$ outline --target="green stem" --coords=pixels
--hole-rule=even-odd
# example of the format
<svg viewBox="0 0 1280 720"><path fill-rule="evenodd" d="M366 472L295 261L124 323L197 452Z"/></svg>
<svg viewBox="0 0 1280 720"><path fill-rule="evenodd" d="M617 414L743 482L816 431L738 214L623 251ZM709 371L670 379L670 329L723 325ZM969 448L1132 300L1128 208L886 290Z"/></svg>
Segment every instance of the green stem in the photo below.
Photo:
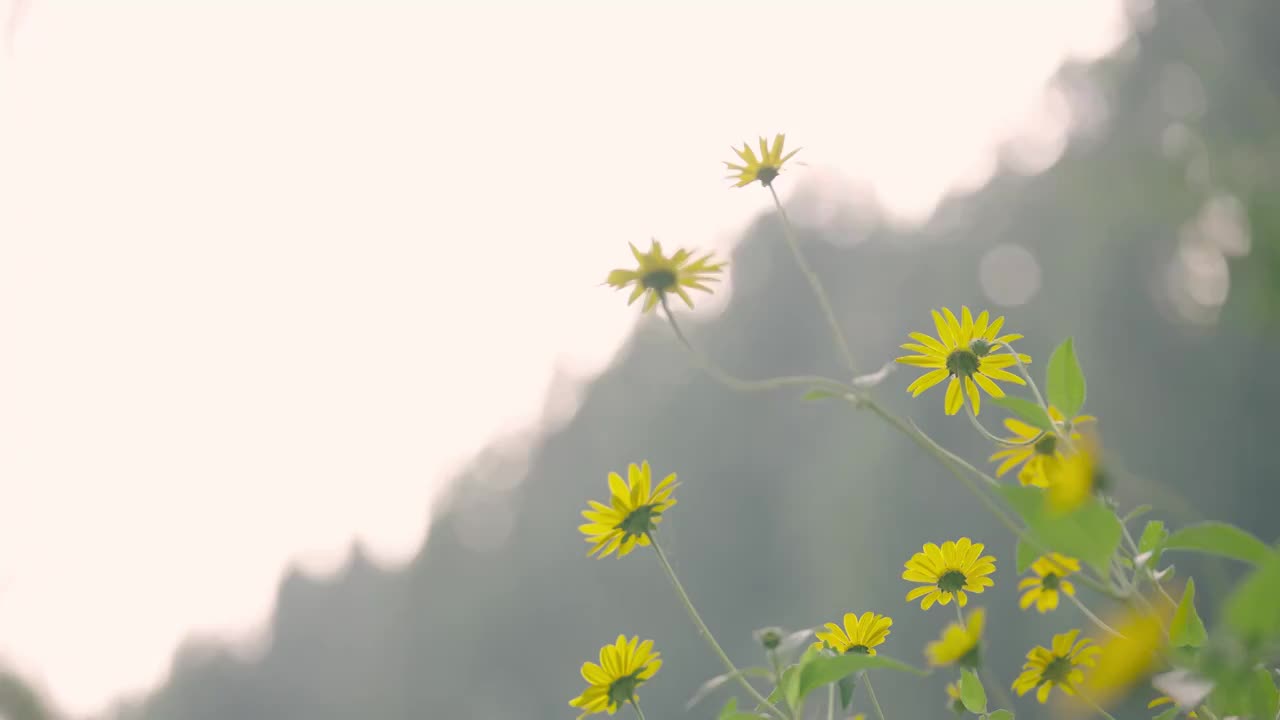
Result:
<svg viewBox="0 0 1280 720"><path fill-rule="evenodd" d="M693 622L725 667L756 702L765 707L781 720L787 720L786 716L756 690L736 667L714 637L696 610L689 596L680 582L666 556L653 534L649 533L647 535L671 583Z"/></svg>
<svg viewBox="0 0 1280 720"><path fill-rule="evenodd" d="M641 710L637 700L633 697L630 702L638 717L638 720L645 720L645 716Z"/></svg>
<svg viewBox="0 0 1280 720"><path fill-rule="evenodd" d="M1058 593L1067 597L1082 613L1103 630L1116 637L1122 639L1127 639L1122 634L1115 630L1099 618L1093 613L1075 596L1064 592Z"/></svg>
<svg viewBox="0 0 1280 720"><path fill-rule="evenodd" d="M1027 440L1021 441L1011 441L1007 439L999 437L989 432L979 421L973 411L969 403L965 403L964 405L968 419L977 431L986 438L999 446L1012 448L1019 447L1024 447L1034 445L1044 436L1043 432Z"/></svg>
<svg viewBox="0 0 1280 720"><path fill-rule="evenodd" d="M1117 720L1105 710L1091 698L1081 692L1077 691L1081 698L1096 711L1108 720Z"/></svg>
<svg viewBox="0 0 1280 720"><path fill-rule="evenodd" d="M853 393L854 388L832 379L819 376L785 376L757 381L752 381L740 379L724 371L692 345L676 320L669 306L666 296L662 295L660 301L667 320L679 341L690 353L698 365L714 379L732 390L744 392L756 392L774 390L789 386L825 387L840 393Z"/></svg>
<svg viewBox="0 0 1280 720"><path fill-rule="evenodd" d="M784 225L784 235L788 245L798 265L805 276L820 306L833 337L849 370L853 375L857 375L856 366L851 351L821 282L801 252L794 228L773 186L769 185L769 190Z"/></svg>
<svg viewBox="0 0 1280 720"><path fill-rule="evenodd" d="M828 685L827 720L834 720L834 716L836 700L835 692L836 686L834 683Z"/></svg>
<svg viewBox="0 0 1280 720"><path fill-rule="evenodd" d="M862 675L867 690L868 696L872 704L874 710L879 720L885 720L885 715L877 699L870 679L865 670Z"/></svg>
<svg viewBox="0 0 1280 720"><path fill-rule="evenodd" d="M958 600L954 605L956 615L959 625L962 629L966 629L966 624L963 617L960 606Z"/></svg>

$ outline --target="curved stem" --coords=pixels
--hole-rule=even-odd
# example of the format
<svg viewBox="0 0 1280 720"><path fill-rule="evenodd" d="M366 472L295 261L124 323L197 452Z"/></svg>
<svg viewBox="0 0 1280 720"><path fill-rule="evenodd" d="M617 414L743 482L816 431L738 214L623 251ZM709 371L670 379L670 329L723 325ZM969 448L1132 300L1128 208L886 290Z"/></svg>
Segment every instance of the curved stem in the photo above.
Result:
<svg viewBox="0 0 1280 720"><path fill-rule="evenodd" d="M1044 436L1043 432L1030 439L1022 441L1011 441L997 436L989 432L978 420L969 403L964 404L967 416L975 429L987 439L1001 446L1009 448L1030 446L1036 444Z"/></svg>
<svg viewBox="0 0 1280 720"><path fill-rule="evenodd" d="M660 301L667 320L680 343L693 355L696 363L714 379L732 390L744 392L755 392L773 390L789 386L825 387L843 393L852 393L855 389L836 380L819 376L784 376L758 381L742 380L724 371L694 347L682 330L670 308L666 296L662 295Z"/></svg>
<svg viewBox="0 0 1280 720"><path fill-rule="evenodd" d="M820 306L833 337L848 369L853 375L857 375L856 366L849 347L826 293L818 277L802 254L793 225L773 186L769 185L769 190L784 225L784 235L788 245L798 265L805 276Z"/></svg>
<svg viewBox="0 0 1280 720"><path fill-rule="evenodd" d="M653 534L646 533L672 585L696 627L726 668L755 701L769 710L781 720L787 720L786 716L756 690L736 667L716 640L698 613L684 588L680 582L666 556Z"/></svg>
<svg viewBox="0 0 1280 720"><path fill-rule="evenodd" d="M1094 700L1077 689L1077 693L1082 699L1096 711L1108 720L1116 720L1115 718L1094 701Z"/></svg>
<svg viewBox="0 0 1280 720"><path fill-rule="evenodd" d="M1004 347L1012 355L1020 373L1026 381L1033 393L1038 403L1044 410L1052 424L1052 416L1049 405L1018 354L1010 343L1002 342L993 345L993 349L997 347ZM1070 437L1071 433L1064 430L1054 433L1064 444L1068 448L1074 451L1074 443ZM1070 423L1070 418L1064 418L1065 422Z"/></svg>
<svg viewBox="0 0 1280 720"><path fill-rule="evenodd" d="M640 708L638 701L633 697L630 702L638 717L638 720L645 720L645 717L643 713Z"/></svg>
<svg viewBox="0 0 1280 720"><path fill-rule="evenodd" d="M875 712L879 720L885 720L885 715L875 695L870 678L864 670L862 677L867 690L868 696Z"/></svg>
<svg viewBox="0 0 1280 720"><path fill-rule="evenodd" d="M1123 635L1115 630L1099 618L1086 607L1078 598L1071 594L1061 592L1060 594L1066 596L1082 613L1103 630L1116 637L1122 639L1128 639Z"/></svg>

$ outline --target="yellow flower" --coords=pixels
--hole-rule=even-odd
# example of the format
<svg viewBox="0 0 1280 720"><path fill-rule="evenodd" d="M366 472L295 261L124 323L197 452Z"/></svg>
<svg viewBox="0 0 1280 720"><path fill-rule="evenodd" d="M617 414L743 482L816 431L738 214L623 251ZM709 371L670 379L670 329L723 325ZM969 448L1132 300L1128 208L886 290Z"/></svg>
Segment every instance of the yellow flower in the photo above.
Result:
<svg viewBox="0 0 1280 720"><path fill-rule="evenodd" d="M758 179L764 186L769 187L779 174L784 163L799 151L798 149L782 155L785 134L777 134L770 149L764 136L759 138L760 155L759 159L747 142L742 149L733 148L743 164L739 165L729 162L724 163L734 173L726 177L738 181L734 187L743 187Z"/></svg>
<svg viewBox="0 0 1280 720"><path fill-rule="evenodd" d="M1072 596L1076 595L1073 582L1065 579L1069 574L1080 571L1080 564L1078 560L1052 551L1050 554L1039 558L1031 564L1031 569L1036 576L1023 579L1018 586L1019 591L1025 590L1019 604L1021 609L1026 609L1034 603L1037 611L1042 614L1059 607L1059 592Z"/></svg>
<svg viewBox="0 0 1280 720"><path fill-rule="evenodd" d="M1149 599L1143 607L1157 609L1157 612L1134 608L1124 608L1114 617L1106 618L1107 623L1123 637L1107 637L1101 645L1096 667L1084 689L1085 696L1104 706L1121 697L1130 687L1150 674L1161 661L1161 656L1165 649L1166 639L1163 628L1172 616L1172 609L1163 603L1156 605Z"/></svg>
<svg viewBox="0 0 1280 720"><path fill-rule="evenodd" d="M945 689L949 699L946 707L954 713L958 715L964 714L968 711L964 706L961 697L959 682L955 681L947 684Z"/></svg>
<svg viewBox="0 0 1280 720"><path fill-rule="evenodd" d="M1098 484L1100 470L1098 464L1096 442L1089 436L1076 443L1076 452L1068 454L1061 460L1052 459L1046 462L1045 467L1047 481L1046 498L1049 508L1056 513L1067 513L1079 508L1093 496Z"/></svg>
<svg viewBox="0 0 1280 720"><path fill-rule="evenodd" d="M987 576L995 571L995 557L982 555L985 546L980 543L973 543L965 536L958 540L944 542L941 547L930 542L923 546L923 552L917 553L904 565L903 580L925 584L910 591L905 597L908 602L922 597L921 608L927 610L936 602L946 606L954 597L960 607L965 607L968 601L966 592L982 593L985 587L993 586L994 581Z"/></svg>
<svg viewBox="0 0 1280 720"><path fill-rule="evenodd" d="M630 248L638 264L636 269L616 269L610 272L605 283L619 289L635 285L627 304L632 304L642 295L648 294L643 308L643 312L650 312L670 292L676 293L691 309L694 303L685 289L692 289L710 293L711 289L705 283L719 281L716 275L723 270L725 263L711 263L712 252L694 260L691 251L680 249L670 256L664 255L660 243L653 239L649 253L642 253L631 243Z"/></svg>
<svg viewBox="0 0 1280 720"><path fill-rule="evenodd" d="M846 613L843 617L843 628L835 623L829 622L825 624L827 631L814 633L819 641L812 646L816 649L820 649L824 646L838 653L859 653L876 656L875 647L883 643L889 633L893 622L891 618L871 612L866 612L860 617L853 613Z"/></svg>
<svg viewBox="0 0 1280 720"><path fill-rule="evenodd" d="M1038 645L1029 652L1022 672L1012 685L1012 689L1021 696L1033 689L1037 689L1036 697L1039 703L1046 703L1052 688L1056 685L1069 695L1074 695L1077 687L1084 682L1084 673L1082 668L1095 666L1100 649L1088 638L1077 640L1080 630L1072 630L1066 633L1054 635L1051 650Z"/></svg>
<svg viewBox="0 0 1280 720"><path fill-rule="evenodd" d="M601 559L616 551L621 558L631 552L637 544L646 547L650 545L648 533L652 532L661 521L663 513L678 502L670 496L678 484L674 472L652 489L650 464L646 461L640 466L629 464L628 479L625 483L618 473L609 473L608 480L611 493L610 506L594 501L589 502L591 509L583 511L582 515L590 522L579 527L587 542L593 544L588 556L598 554Z"/></svg>
<svg viewBox="0 0 1280 720"><path fill-rule="evenodd" d="M658 652L652 652L653 640L647 640L641 643L638 637L633 637L628 641L624 635L619 635L613 644L602 647L599 656L600 663L585 662L580 673L588 685L581 695L569 701L569 705L584 710L578 719L594 713L607 712L611 715L617 711L619 705L626 702L635 702L637 688L652 677L662 665Z"/></svg>
<svg viewBox="0 0 1280 720"><path fill-rule="evenodd" d="M1019 464L1023 466L1017 476L1021 484L1042 487L1049 487L1045 464L1052 459L1063 460L1063 454L1059 446L1060 440L1058 434L1042 431L1015 418L1008 418L1003 423L1012 434L1008 441L1013 447L1002 448L990 456L989 463L1004 459L994 473L1000 477ZM1057 426L1063 424L1063 416L1057 408L1049 406L1049 416ZM1093 416L1084 415L1073 418L1072 427L1097 420ZM1073 431L1071 436L1074 441L1083 440L1083 436Z"/></svg>
<svg viewBox="0 0 1280 720"><path fill-rule="evenodd" d="M973 668L979 665L980 642L985 622L985 612L981 607L970 612L963 628L959 623L951 623L945 629L940 639L927 645L924 651L931 666L945 666L959 663L963 666Z"/></svg>
<svg viewBox="0 0 1280 720"><path fill-rule="evenodd" d="M1005 317L989 321L988 311L982 311L975 320L969 308L963 306L960 320L948 307L932 313L938 340L924 333L910 333L910 337L918 342L904 344L899 347L919 354L896 358L895 362L930 369L906 388L915 397L950 377L945 399L945 412L954 416L964 405L966 392L975 414L980 412L980 388L992 397L1000 398L1006 395L995 380L1024 385L1024 380L1005 369L1017 363L1013 354L998 346L1023 338L1018 334L999 335ZM1020 353L1017 357L1024 363L1031 363L1031 357Z"/></svg>
<svg viewBox="0 0 1280 720"><path fill-rule="evenodd" d="M1148 703L1148 709L1153 709L1165 705L1174 703L1173 699L1167 696L1160 696ZM1186 717L1193 720L1197 720L1198 716L1196 712L1193 710L1186 714Z"/></svg>

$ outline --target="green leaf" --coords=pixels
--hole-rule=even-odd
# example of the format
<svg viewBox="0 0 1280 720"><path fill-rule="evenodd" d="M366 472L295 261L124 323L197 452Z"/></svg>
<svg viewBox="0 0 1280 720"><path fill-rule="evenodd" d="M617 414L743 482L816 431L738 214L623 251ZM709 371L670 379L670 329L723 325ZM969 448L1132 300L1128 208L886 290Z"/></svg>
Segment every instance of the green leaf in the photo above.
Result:
<svg viewBox="0 0 1280 720"><path fill-rule="evenodd" d="M1015 554L1016 574L1023 574L1040 556L1040 552L1035 546L1019 538L1016 543Z"/></svg>
<svg viewBox="0 0 1280 720"><path fill-rule="evenodd" d="M1136 519L1145 515L1153 510L1153 506L1144 504L1133 509L1122 518L1122 522L1126 524Z"/></svg>
<svg viewBox="0 0 1280 720"><path fill-rule="evenodd" d="M987 706L987 697L981 681L972 670L965 668L962 672L960 683L961 700L966 709L975 714L985 714Z"/></svg>
<svg viewBox="0 0 1280 720"><path fill-rule="evenodd" d="M1261 718L1275 718L1280 710L1280 690L1278 690L1271 672L1264 668L1258 668L1254 670L1253 679L1249 687L1249 701L1252 709L1251 716Z"/></svg>
<svg viewBox="0 0 1280 720"><path fill-rule="evenodd" d="M820 389L811 389L805 393L802 397L803 400L817 400L833 398L837 396L837 393Z"/></svg>
<svg viewBox="0 0 1280 720"><path fill-rule="evenodd" d="M1046 379L1048 403L1060 411L1067 420L1073 418L1084 405L1086 394L1086 382L1075 352L1072 338L1067 338L1054 351L1049 359L1046 371Z"/></svg>
<svg viewBox="0 0 1280 720"><path fill-rule="evenodd" d="M841 707L842 709L847 710L851 704L857 685L855 676L847 676L839 680L838 685Z"/></svg>
<svg viewBox="0 0 1280 720"><path fill-rule="evenodd" d="M1255 571L1239 582L1225 601L1224 618L1226 625L1248 645L1259 640L1264 642L1280 637L1280 602L1275 601L1280 595L1280 555L1272 553Z"/></svg>
<svg viewBox="0 0 1280 720"><path fill-rule="evenodd" d="M803 666L798 685L798 697L802 698L812 691L856 672L869 669L882 668L912 673L923 676L929 673L897 660L881 655L872 656L856 653L834 656L825 655L817 657Z"/></svg>
<svg viewBox="0 0 1280 720"><path fill-rule="evenodd" d="M760 720L761 716L757 714L739 711L737 708L737 697L731 697L719 713L718 720Z"/></svg>
<svg viewBox="0 0 1280 720"><path fill-rule="evenodd" d="M1175 646L1197 648L1202 647L1207 639L1207 633L1204 625L1196 610L1194 602L1195 594L1195 584L1193 579L1189 578L1187 584L1170 625L1170 643Z"/></svg>
<svg viewBox="0 0 1280 720"><path fill-rule="evenodd" d="M1044 409L1040 405L1022 398L1011 396L1000 398L991 398L989 402L993 402L1011 412L1027 423L1041 430L1050 432L1054 431L1054 426Z"/></svg>
<svg viewBox="0 0 1280 720"><path fill-rule="evenodd" d="M1162 521L1150 521L1145 525L1138 545L1139 555L1146 553L1151 553L1151 557L1147 559L1145 566L1153 569L1157 567L1160 559L1162 547L1168 538L1169 534Z"/></svg>
<svg viewBox="0 0 1280 720"><path fill-rule="evenodd" d="M1259 539L1243 530L1232 525L1219 522L1207 522L1184 528L1171 534L1164 544L1164 550L1180 550L1200 552L1222 556L1258 565L1272 555L1271 549Z"/></svg>
<svg viewBox="0 0 1280 720"><path fill-rule="evenodd" d="M1067 514L1057 514L1046 507L1042 489L1033 487L1001 486L996 489L1024 521L1033 540L1044 550L1055 551L1078 558L1093 567L1105 577L1109 575L1111 558L1121 541L1123 531L1119 520L1113 512L1096 499L1091 499L1079 508Z"/></svg>
<svg viewBox="0 0 1280 720"><path fill-rule="evenodd" d="M1153 720L1173 720L1177 717L1179 710L1179 706L1173 705L1153 718Z"/></svg>
<svg viewBox="0 0 1280 720"><path fill-rule="evenodd" d="M988 720L1014 720L1014 714L1010 711L1001 709L993 712L988 715Z"/></svg>

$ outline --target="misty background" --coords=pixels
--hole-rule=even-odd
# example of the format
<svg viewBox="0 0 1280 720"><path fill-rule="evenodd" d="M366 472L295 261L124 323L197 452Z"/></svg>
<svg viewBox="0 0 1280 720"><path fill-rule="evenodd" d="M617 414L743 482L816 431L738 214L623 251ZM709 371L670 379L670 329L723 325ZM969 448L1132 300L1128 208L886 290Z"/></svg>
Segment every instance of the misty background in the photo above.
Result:
<svg viewBox="0 0 1280 720"><path fill-rule="evenodd" d="M60 206L31 189L78 182L70 154L34 177L3 173L0 213L24 219L4 229L3 393L49 415L0 414L6 505L21 515L5 522L6 573L93 578L75 594L33 596L0 616L0 634L68 650L112 618L94 607L155 605L180 628L186 600L221 603L214 585L246 581L226 567L253 555L263 528L313 527L268 546L251 582L269 587L267 620L239 639L206 631L187 638L154 689L135 689L107 713L131 719L571 717L579 666L620 631L653 639L666 664L641 693L650 717L713 717L724 691L686 714L682 705L719 666L695 634L652 557L589 561L576 525L587 498L603 499L606 473L647 458L657 474L680 473L679 503L661 527L668 552L711 628L740 666L758 657L751 631L768 625L802 628L867 608L896 618L883 653L916 663L948 618L903 602L902 564L923 542L969 534L997 554L996 587L976 599L991 612L988 658L996 675L1010 683L1028 647L1082 621L1067 607L1047 617L1017 611L1012 540L942 468L872 417L786 392L736 396L702 375L656 317L635 321L623 298L594 284L651 233L671 244L731 251L728 288L684 320L695 343L739 377L840 371L820 315L758 187L730 192L719 181L723 144L779 130L804 151L779 183L865 371L894 357L907 332L929 328L928 309L965 304L1001 312L1040 366L1063 336L1074 335L1106 446L1127 470L1115 493L1125 507L1153 501L1168 522L1227 519L1273 543L1280 463L1268 442L1280 385L1269 373L1279 352L1280 268L1280 10L1267 0L1116 5L1126 28L1095 62L1069 62L1053 73L1035 129L999 143L991 169L946 177L907 151L859 167L858 144L811 148L803 123L696 128L668 142L629 148L626 136L604 142L612 174L663 162L697 143L701 177L642 189L627 185L606 199L559 191L553 213L521 189L561 152L537 132L557 125L558 112L535 113L529 136L495 142L538 145L539 152L477 167L441 133L406 151L418 179L397 203L424 193L422 223L409 232L377 219L381 193L341 217L339 230L372 238L364 245L308 244L305 232L327 220L283 223L273 230L295 239L260 254L218 252L219 242L235 243L237 204L223 218L200 215L184 189L131 206ZM207 274L176 272L142 292L108 282L101 291L130 299L111 311L143 313L136 340L169 350L150 359L152 380L172 389L169 402L150 408L158 418L179 417L186 386L214 382L243 417L299 402L306 417L345 416L319 433L260 430L253 442L333 462L319 447L376 429L337 464L358 486L308 482L309 464L252 469L217 445L237 428L183 425L113 450L52 442L60 425L77 426L82 397L28 381L35 364L61 362L69 388L87 392L113 380L107 339L82 340L86 331L120 329L83 298L64 310L83 324L52 324L34 311L24 283L91 281L115 263L146 267L200 266ZM46 257L38 228L139 214L202 249L184 256L166 245L84 248ZM943 417L941 395L905 396L912 372L895 372L876 395L953 450L980 464L991 450L962 419ZM199 530L199 552L177 543L161 564L78 563L99 540L78 531L103 516L120 518L105 532L135 537L125 553L167 544L164 531ZM18 659L0 683L0 712L14 720L48 717L65 682ZM889 717L944 717L946 672L927 679L877 675L877 692ZM228 348L201 343L202 328L237 304L237 284L277 288L285 297ZM169 488L115 484L133 455L207 453ZM131 633L155 632L132 620L84 651L85 697L106 695L112 654L128 658ZM378 365L427 377L405 393L396 430L361 391ZM928 155L952 118L921 105L883 106L864 112L900 122ZM28 136L16 90L0 118L12 156L109 137ZM756 48L705 75L743 83L738 106L769 105L775 85L754 78ZM788 79L854 115L843 68L817 64ZM43 502L22 504L59 464L80 473L107 460L117 472ZM384 294L387 304L427 307L416 326L350 311L355 289ZM374 529L339 554L327 553L315 508ZM419 469L379 457L391 445L412 447L454 471L430 494ZM279 195L269 172L254 203L307 206L350 190L318 184ZM254 393L237 387L237 375L192 377L182 360L211 352L224 366L267 377ZM493 233L496 213L530 234L510 255L458 247ZM421 420L437 391L466 406L470 436ZM960 42L913 49L928 59L909 72L937 74L971 49ZM539 302L482 308L486 284L521 283ZM1202 613L1207 619L1235 568L1203 565ZM378 290L370 282L394 257L385 238L425 248ZM37 1L17 48L37 54L57 41L41 33ZM167 307L165 293L195 277L208 305ZM262 84L263 113L246 112L240 123L267 122L289 74ZM367 281L306 270L317 252L348 264ZM225 473L263 473L246 494L215 497ZM947 35L939 19L920 11L891 28ZM918 163L923 192L892 194L873 178L912 178ZM342 362L278 366L288 345ZM175 152L203 140L150 129L132 140L169 142ZM568 368L540 351L537 367L524 367L533 345L577 352ZM375 478L387 475L424 487L415 505ZM453 301L429 303L412 288L445 282ZM51 522L70 544L28 551ZM326 169L301 143L277 160ZM326 558L277 573L289 550ZM531 406L534 429L521 428L507 405ZM293 301L318 301L329 324L318 324ZM150 89L192 103L200 94L177 85ZM556 100L531 91L519 108L555 108ZM959 86L953 103L983 105L986 96ZM730 215L748 222L730 238L715 224ZM559 247L552 227L591 241ZM31 340L77 353L31 353ZM110 185L115 171L96 167L89 180ZM1117 716L1141 716L1149 692ZM680 99L643 115L680 114ZM304 11L279 11L277 31ZM1015 711L1038 717L1040 707L1020 700ZM385 512L396 541L376 533ZM352 157L336 165L363 182ZM493 440L459 449L481 429ZM782 109L752 123L792 120ZM377 79L339 80L351 92ZM867 73L894 78L890 64ZM407 561L385 548L410 547Z"/></svg>

